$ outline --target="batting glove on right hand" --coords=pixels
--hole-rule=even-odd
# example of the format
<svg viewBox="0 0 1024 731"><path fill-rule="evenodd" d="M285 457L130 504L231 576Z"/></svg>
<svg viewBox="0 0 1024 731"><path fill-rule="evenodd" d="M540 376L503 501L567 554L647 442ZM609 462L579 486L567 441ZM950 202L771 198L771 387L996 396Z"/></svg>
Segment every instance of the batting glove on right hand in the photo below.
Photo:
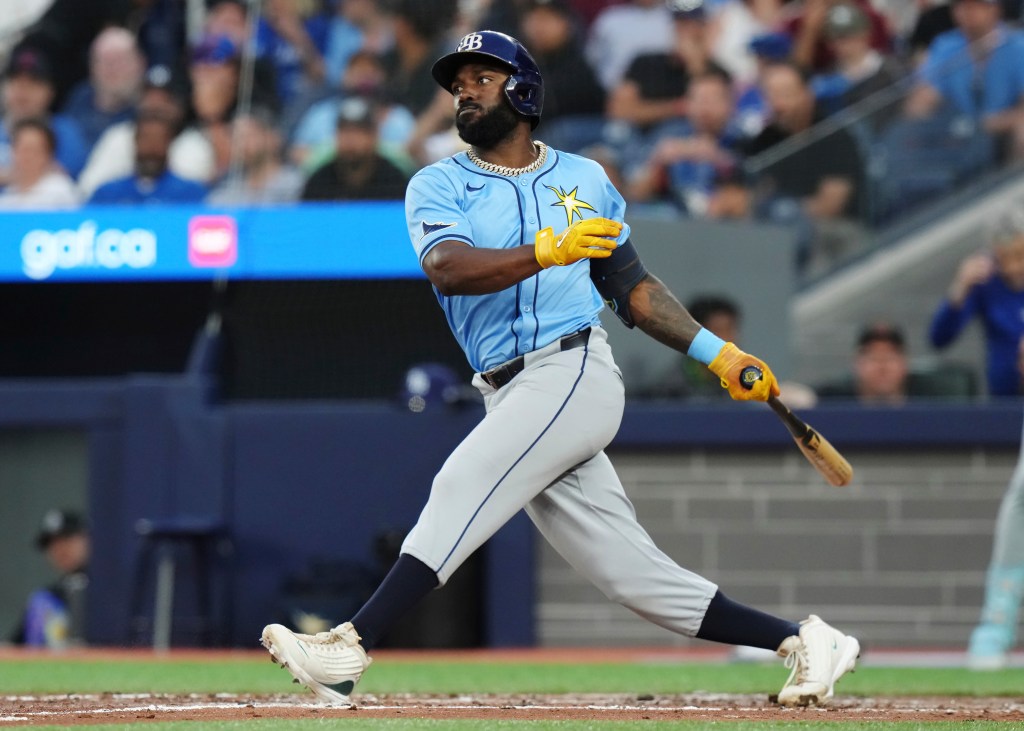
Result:
<svg viewBox="0 0 1024 731"><path fill-rule="evenodd" d="M535 237L535 256L541 267L562 266L574 263L585 258L607 258L617 246L616 239L622 231L622 224L609 219L597 217L579 221L569 227L556 238L554 234L551 226L538 232Z"/></svg>
<svg viewBox="0 0 1024 731"><path fill-rule="evenodd" d="M711 371L720 377L722 387L727 389L733 400L748 400L767 401L770 395L778 396L780 392L776 379L769 367L761 360L740 350L733 343L727 342L708 366Z"/></svg>

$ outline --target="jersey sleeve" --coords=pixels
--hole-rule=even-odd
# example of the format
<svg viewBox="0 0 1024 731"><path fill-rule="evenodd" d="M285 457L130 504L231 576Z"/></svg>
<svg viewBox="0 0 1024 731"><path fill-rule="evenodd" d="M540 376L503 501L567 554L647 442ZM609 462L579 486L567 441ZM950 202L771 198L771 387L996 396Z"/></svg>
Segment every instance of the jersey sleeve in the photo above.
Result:
<svg viewBox="0 0 1024 731"><path fill-rule="evenodd" d="M617 239L618 245L623 245L630 237L630 226L625 220L626 204L625 200L609 179L602 168L597 163L593 163L601 180L603 181L604 191L607 203L607 213L605 217L619 222L623 224L622 230Z"/></svg>
<svg viewBox="0 0 1024 731"><path fill-rule="evenodd" d="M416 174L408 184L405 201L407 224L411 242L421 263L425 255L438 243L445 240L461 241L475 247L471 225L460 205L456 190L447 176L433 167L428 167Z"/></svg>

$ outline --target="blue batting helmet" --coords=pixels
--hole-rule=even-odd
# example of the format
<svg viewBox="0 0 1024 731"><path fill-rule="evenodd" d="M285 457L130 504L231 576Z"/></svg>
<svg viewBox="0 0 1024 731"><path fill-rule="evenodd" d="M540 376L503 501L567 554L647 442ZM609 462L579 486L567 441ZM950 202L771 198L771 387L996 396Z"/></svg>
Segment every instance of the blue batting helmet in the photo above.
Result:
<svg viewBox="0 0 1024 731"><path fill-rule="evenodd" d="M460 67L470 62L497 63L509 70L511 75L505 85L505 94L514 111L530 119L533 129L539 124L543 103L543 83L539 68L527 49L516 39L500 32L484 30L470 33L461 39L455 51L438 59L432 67L432 75L439 84L448 91Z"/></svg>

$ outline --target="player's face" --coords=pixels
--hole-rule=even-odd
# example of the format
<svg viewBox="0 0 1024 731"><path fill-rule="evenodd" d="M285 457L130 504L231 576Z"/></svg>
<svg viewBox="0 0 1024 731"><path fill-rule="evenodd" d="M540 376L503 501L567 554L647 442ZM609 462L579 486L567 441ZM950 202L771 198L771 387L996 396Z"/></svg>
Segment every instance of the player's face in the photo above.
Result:
<svg viewBox="0 0 1024 731"><path fill-rule="evenodd" d="M453 81L452 88L456 113L456 125L460 137L468 143L482 149L492 148L511 134L521 120L511 108L504 96L504 86L510 75L496 67L479 64L467 64L461 68Z"/></svg>

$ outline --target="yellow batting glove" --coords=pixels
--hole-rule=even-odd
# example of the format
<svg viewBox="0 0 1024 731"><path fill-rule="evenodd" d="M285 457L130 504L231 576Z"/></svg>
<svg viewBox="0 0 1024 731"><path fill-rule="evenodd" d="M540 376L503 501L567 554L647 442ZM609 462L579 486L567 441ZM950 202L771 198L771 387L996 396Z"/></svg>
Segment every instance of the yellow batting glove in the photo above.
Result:
<svg viewBox="0 0 1024 731"><path fill-rule="evenodd" d="M569 227L556 238L554 234L551 226L538 232L535 237L535 256L541 267L562 266L574 263L585 258L607 258L617 246L616 239L622 231L622 224L609 219L597 217L579 221Z"/></svg>
<svg viewBox="0 0 1024 731"><path fill-rule="evenodd" d="M761 360L740 350L733 343L727 342L707 367L720 378L722 387L728 389L731 398L735 400L748 400L767 401L770 395L778 396L780 392L776 379L768 366Z"/></svg>

